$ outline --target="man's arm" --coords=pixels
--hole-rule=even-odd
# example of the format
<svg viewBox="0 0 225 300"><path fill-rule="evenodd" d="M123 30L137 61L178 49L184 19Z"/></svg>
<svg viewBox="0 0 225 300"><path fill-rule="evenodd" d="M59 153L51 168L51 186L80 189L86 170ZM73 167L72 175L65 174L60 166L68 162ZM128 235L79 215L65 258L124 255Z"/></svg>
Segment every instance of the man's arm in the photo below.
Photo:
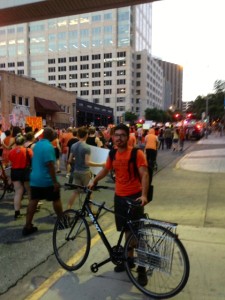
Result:
<svg viewBox="0 0 225 300"><path fill-rule="evenodd" d="M98 181L99 181L107 175L109 171L105 166L94 178L93 181L90 182L88 186L91 190L95 185L97 185Z"/></svg>
<svg viewBox="0 0 225 300"><path fill-rule="evenodd" d="M60 185L57 180L56 175L55 169L55 165L53 161L49 161L48 163L47 161L47 165L49 172L49 173L52 179L54 187L54 190L56 190L60 188Z"/></svg>
<svg viewBox="0 0 225 300"><path fill-rule="evenodd" d="M141 180L142 190L142 194L140 198L142 202L142 206L146 205L148 203L147 196L148 191L149 187L149 176L147 168L148 167L142 166L138 168L139 174Z"/></svg>

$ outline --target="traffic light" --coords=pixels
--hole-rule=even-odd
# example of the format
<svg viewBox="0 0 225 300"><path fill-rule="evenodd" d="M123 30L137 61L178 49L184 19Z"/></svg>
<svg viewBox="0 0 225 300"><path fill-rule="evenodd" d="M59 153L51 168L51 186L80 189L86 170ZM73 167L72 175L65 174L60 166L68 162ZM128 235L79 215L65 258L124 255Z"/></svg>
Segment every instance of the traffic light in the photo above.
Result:
<svg viewBox="0 0 225 300"><path fill-rule="evenodd" d="M187 116L187 118L191 118L192 117L192 113L188 113Z"/></svg>

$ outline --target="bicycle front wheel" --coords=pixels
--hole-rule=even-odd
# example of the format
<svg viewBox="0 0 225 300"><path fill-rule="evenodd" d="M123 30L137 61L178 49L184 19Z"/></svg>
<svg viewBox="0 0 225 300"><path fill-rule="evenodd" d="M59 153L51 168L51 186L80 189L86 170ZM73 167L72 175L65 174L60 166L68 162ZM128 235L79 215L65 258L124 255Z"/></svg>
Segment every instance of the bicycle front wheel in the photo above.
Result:
<svg viewBox="0 0 225 300"><path fill-rule="evenodd" d="M131 280L138 289L145 294L156 299L164 299L172 297L179 293L184 287L188 281L190 268L188 256L183 245L176 235L169 230L158 225L149 225L145 225L136 235L131 234L126 242L124 251L125 259L125 267L128 275ZM130 258L132 251L133 252L132 267L134 268L131 268Z"/></svg>
<svg viewBox="0 0 225 300"><path fill-rule="evenodd" d="M79 269L85 262L87 258L90 251L90 230L86 219L82 216L77 211L73 210L68 210L63 213L63 217L57 220L54 227L53 234L53 245L54 253L60 265L64 268L69 271L73 271Z"/></svg>
<svg viewBox="0 0 225 300"><path fill-rule="evenodd" d="M5 181L3 177L1 175L0 178L0 200L3 198L6 192L6 188L7 189Z"/></svg>

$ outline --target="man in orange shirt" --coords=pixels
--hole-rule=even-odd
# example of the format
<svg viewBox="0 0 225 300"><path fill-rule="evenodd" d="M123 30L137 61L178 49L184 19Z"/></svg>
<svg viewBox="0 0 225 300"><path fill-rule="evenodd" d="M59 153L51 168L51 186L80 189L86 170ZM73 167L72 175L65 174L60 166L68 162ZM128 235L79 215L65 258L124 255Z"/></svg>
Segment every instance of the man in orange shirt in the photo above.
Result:
<svg viewBox="0 0 225 300"><path fill-rule="evenodd" d="M114 203L115 213L115 218L117 230L120 231L124 225L124 217L127 218L128 205L124 198L127 197L136 201L141 201L141 205L134 208L132 216L133 219L140 219L144 213L144 206L148 203L147 198L147 193L149 184L149 180L147 166L147 162L143 151L139 150L137 151L136 164L138 170L138 174L135 174L133 162L129 164L132 148L128 146L129 134L129 128L123 124L119 124L114 129L114 143L117 149L115 156L113 160L108 156L105 167L100 171L89 186L91 189L100 180L108 174L109 170L114 169L116 174L115 191ZM147 284L147 275L144 267L138 266L137 270L138 272L138 281L143 286ZM123 264L115 266L115 272L120 272L125 270ZM126 239L128 236L130 231L126 231ZM134 265L130 266L134 268Z"/></svg>
<svg viewBox="0 0 225 300"><path fill-rule="evenodd" d="M73 138L72 128L70 127L69 127L66 132L62 133L61 137L60 138L61 150L62 156L62 160L65 166L67 175L65 176L69 177L70 173L70 164L68 162L68 148L67 143L68 145L69 140Z"/></svg>

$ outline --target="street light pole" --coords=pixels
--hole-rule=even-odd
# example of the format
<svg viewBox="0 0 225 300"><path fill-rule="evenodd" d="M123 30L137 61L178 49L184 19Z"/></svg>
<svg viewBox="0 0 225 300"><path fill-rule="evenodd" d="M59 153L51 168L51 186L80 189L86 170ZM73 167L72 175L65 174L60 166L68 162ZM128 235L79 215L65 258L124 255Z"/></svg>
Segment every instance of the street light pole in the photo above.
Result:
<svg viewBox="0 0 225 300"><path fill-rule="evenodd" d="M206 97L206 126L205 137L207 140L208 136L208 97Z"/></svg>

